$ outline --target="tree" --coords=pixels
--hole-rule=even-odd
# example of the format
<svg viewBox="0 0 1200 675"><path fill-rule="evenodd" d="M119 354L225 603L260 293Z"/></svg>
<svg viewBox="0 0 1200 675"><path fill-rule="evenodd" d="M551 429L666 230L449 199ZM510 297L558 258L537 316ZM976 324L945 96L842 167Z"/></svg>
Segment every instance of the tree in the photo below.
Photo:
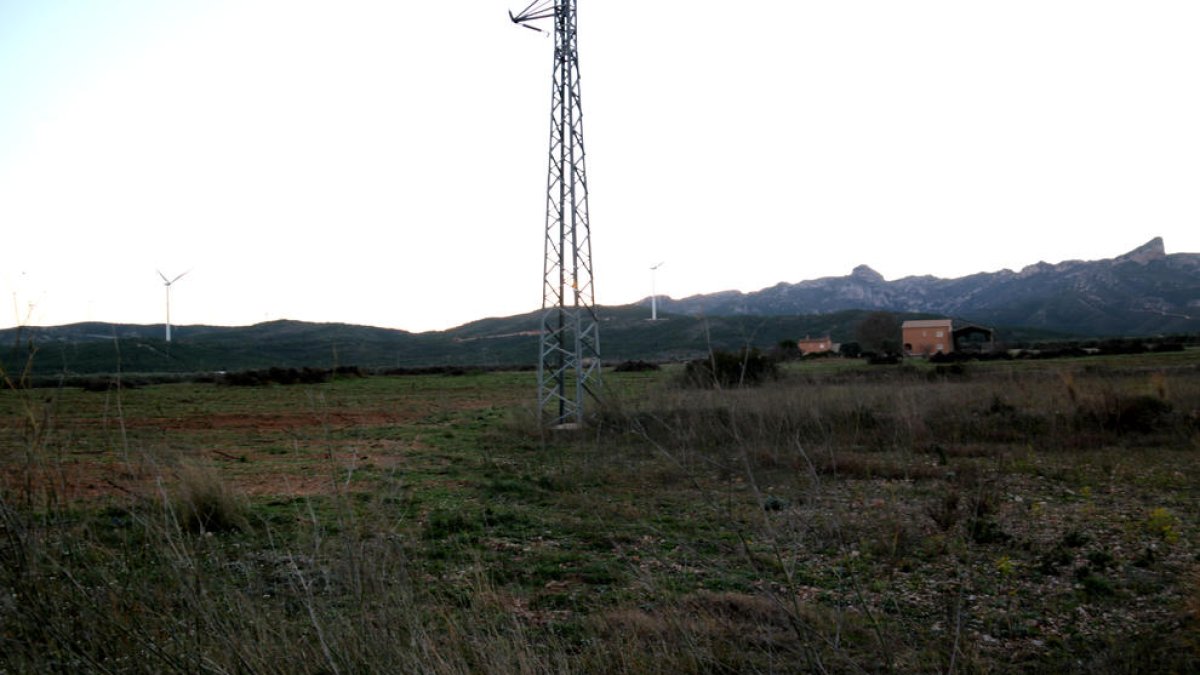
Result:
<svg viewBox="0 0 1200 675"><path fill-rule="evenodd" d="M892 313L880 311L871 313L860 322L855 331L856 338L864 352L879 354L900 353L901 329L899 320Z"/></svg>
<svg viewBox="0 0 1200 675"><path fill-rule="evenodd" d="M786 339L779 342L777 346L772 351L771 357L779 361L787 361L800 358L803 354L795 340Z"/></svg>

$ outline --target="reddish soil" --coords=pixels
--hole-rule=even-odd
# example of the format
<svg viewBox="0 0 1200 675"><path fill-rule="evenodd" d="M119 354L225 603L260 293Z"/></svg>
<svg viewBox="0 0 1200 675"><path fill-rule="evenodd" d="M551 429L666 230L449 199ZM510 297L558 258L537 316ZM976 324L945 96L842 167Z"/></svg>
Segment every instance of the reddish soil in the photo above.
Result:
<svg viewBox="0 0 1200 675"><path fill-rule="evenodd" d="M261 431L274 431L321 426L344 428L359 426L377 426L402 423L417 418L391 412L377 411L355 411L351 412L301 413L231 413L186 417L154 417L127 419L125 425L128 429L147 428L182 431L220 429L251 429Z"/></svg>
<svg viewBox="0 0 1200 675"><path fill-rule="evenodd" d="M325 428L335 430L397 426L417 421L435 412L488 407L484 401L449 401L405 409L325 411L321 412L227 413L187 417L126 417L124 430L161 430L187 432L218 430L234 432L230 442L217 449L198 444L188 451L168 450L156 458L138 449L136 440L128 458L118 450L82 450L83 444L50 461L41 457L33 467L24 467L19 453L11 453L8 467L0 471L0 479L20 493L41 501L51 496L65 501L88 500L115 497L159 497L164 489L169 492L177 477L174 468L179 461L198 461L213 467L234 490L249 496L326 494L336 489L363 489L360 470L369 467L376 472L393 470L402 464L410 451L421 446L419 441L408 442L381 439L291 440L292 447L281 450L279 443L268 449L257 436L302 429ZM112 419L60 417L57 426L62 435L86 437L89 429L115 426ZM353 476L347 488L346 475Z"/></svg>

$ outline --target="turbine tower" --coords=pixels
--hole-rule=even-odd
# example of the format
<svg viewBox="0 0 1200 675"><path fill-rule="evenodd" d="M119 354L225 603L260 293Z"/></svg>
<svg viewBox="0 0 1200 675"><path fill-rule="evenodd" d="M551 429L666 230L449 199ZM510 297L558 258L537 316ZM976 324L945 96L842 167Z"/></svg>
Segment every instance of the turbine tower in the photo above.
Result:
<svg viewBox="0 0 1200 675"><path fill-rule="evenodd" d="M517 14L508 13L514 23L541 32L533 23L553 18L555 42L551 100L551 120L545 227L542 312L540 338L538 408L544 422L554 426L584 423L585 399L598 397L600 383L600 355L598 325L594 302L594 290L577 45L577 0L535 0Z"/></svg>
<svg viewBox="0 0 1200 675"><path fill-rule="evenodd" d="M657 321L657 304L656 281L656 276L657 270L666 262L664 261L650 267L652 282L652 293L651 297L652 305L652 314L651 321Z"/></svg>
<svg viewBox="0 0 1200 675"><path fill-rule="evenodd" d="M161 271L156 270L164 283L166 291L166 307L165 330L165 342L171 343L170 299L170 293L172 284L173 284L187 274L190 270L184 272L172 279L168 280L166 276Z"/></svg>

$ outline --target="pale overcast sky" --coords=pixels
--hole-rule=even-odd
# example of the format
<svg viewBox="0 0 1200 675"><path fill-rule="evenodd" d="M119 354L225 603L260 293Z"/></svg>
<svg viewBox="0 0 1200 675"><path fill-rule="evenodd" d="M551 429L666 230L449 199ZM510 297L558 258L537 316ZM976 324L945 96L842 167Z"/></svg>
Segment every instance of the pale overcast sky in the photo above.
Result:
<svg viewBox="0 0 1200 675"><path fill-rule="evenodd" d="M523 0L408 2L397 0L0 0L0 325L163 321L163 288L158 275L192 271L173 288L173 323L238 325L283 318L427 330L536 309L540 303L552 40L508 23ZM675 297L845 274L866 263L890 279L916 274L952 277L1048 261L1113 257L1161 235L1169 252L1200 252L1200 1L825 1L579 0L580 54L598 303L623 304L650 295L650 266L662 260L657 289Z"/></svg>

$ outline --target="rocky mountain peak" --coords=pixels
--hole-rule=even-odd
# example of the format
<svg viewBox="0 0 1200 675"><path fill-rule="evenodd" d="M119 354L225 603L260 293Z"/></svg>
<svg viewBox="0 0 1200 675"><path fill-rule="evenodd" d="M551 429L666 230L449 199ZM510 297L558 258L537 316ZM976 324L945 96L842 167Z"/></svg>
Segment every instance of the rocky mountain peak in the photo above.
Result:
<svg viewBox="0 0 1200 675"><path fill-rule="evenodd" d="M1156 237L1145 244L1130 252L1116 258L1113 262L1133 262L1144 265L1152 261L1166 258L1165 246L1162 237Z"/></svg>
<svg viewBox="0 0 1200 675"><path fill-rule="evenodd" d="M856 267L852 270L851 277L861 281L876 283L881 283L885 281L882 275L867 265L863 264Z"/></svg>
<svg viewBox="0 0 1200 675"><path fill-rule="evenodd" d="M1123 256L1094 260L1067 260L1055 263L1041 262L1023 268L1020 272L979 273L949 280L930 276L911 276L889 282L867 265L858 265L850 274L779 285L756 292L694 296L680 301L659 299L659 309L686 314L714 316L827 314L847 310L858 310L923 313L963 318L986 325L1029 327L1077 335L1108 336L1191 333L1200 330L1200 299L1200 253L1166 253L1162 239L1157 237Z"/></svg>

